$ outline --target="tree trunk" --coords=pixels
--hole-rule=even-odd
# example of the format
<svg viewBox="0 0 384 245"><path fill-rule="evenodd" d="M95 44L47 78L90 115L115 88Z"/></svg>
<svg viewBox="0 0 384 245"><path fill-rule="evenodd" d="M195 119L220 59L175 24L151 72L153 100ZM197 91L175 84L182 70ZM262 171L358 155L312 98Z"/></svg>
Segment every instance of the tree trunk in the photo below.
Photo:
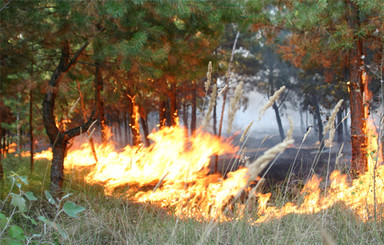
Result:
<svg viewBox="0 0 384 245"><path fill-rule="evenodd" d="M30 93L30 102L29 113L30 115L29 120L30 138L30 172L33 173L34 167L34 143L33 126L33 90L31 86Z"/></svg>
<svg viewBox="0 0 384 245"><path fill-rule="evenodd" d="M0 181L4 178L4 174L2 162L2 155L4 151L4 147L5 145L1 142L3 141L2 138L3 137L2 132L1 124L2 120L1 113L0 114Z"/></svg>
<svg viewBox="0 0 384 245"><path fill-rule="evenodd" d="M166 124L168 127L172 126L172 118L170 104L168 99L166 99L165 102L165 110Z"/></svg>
<svg viewBox="0 0 384 245"><path fill-rule="evenodd" d="M51 170L51 180L50 191L55 195L59 195L62 191L64 172L64 160L66 148L66 145L70 139L87 130L93 121L92 118L84 125L65 131L59 131L56 125L56 120L54 114L55 100L58 92L57 86L68 71L76 62L79 56L88 45L88 41L84 43L71 60L69 60L69 43L66 41L62 42L61 57L58 65L51 76L48 87L45 93L45 97L43 103L43 120L44 126L52 147L53 154Z"/></svg>
<svg viewBox="0 0 384 245"><path fill-rule="evenodd" d="M106 129L105 118L104 105L103 100L101 96L101 92L103 91L103 84L101 66L101 62L97 60L95 62L95 93L96 113L97 117L100 123L101 133L101 140L104 145L107 141Z"/></svg>
<svg viewBox="0 0 384 245"><path fill-rule="evenodd" d="M129 140L128 131L128 120L127 113L125 112L123 113L124 127L124 145L127 145L129 141L128 138Z"/></svg>
<svg viewBox="0 0 384 245"><path fill-rule="evenodd" d="M86 118L85 109L84 100L81 89L79 81L77 81L77 85L80 99L81 109L84 121L85 123L87 119ZM96 163L98 163L98 160L94 144L93 137L89 135L92 133L87 130L87 135L91 137L89 137L89 142L91 147L92 153Z"/></svg>
<svg viewBox="0 0 384 245"><path fill-rule="evenodd" d="M344 123L342 122L343 116L343 110L339 110L337 114L337 130L336 128L337 132L337 142L340 143L344 142L343 125Z"/></svg>
<svg viewBox="0 0 384 245"><path fill-rule="evenodd" d="M190 128L191 126L190 132L191 130L191 135L194 135L196 130L196 124L197 116L196 118L197 108L197 90L196 83L197 82L193 81L192 95L192 99L191 104L192 102L192 106L191 111L192 109L191 116L191 121Z"/></svg>
<svg viewBox="0 0 384 245"><path fill-rule="evenodd" d="M304 111L300 109L299 111L300 115L300 125L301 131L304 135L306 132L306 127L304 125L303 112Z"/></svg>
<svg viewBox="0 0 384 245"><path fill-rule="evenodd" d="M177 88L175 83L173 83L171 84L170 99L170 118L171 126L175 126L178 124L178 120L177 118L178 114L177 107Z"/></svg>
<svg viewBox="0 0 384 245"><path fill-rule="evenodd" d="M217 96L216 96L214 104L213 113L213 131L214 135L217 135Z"/></svg>
<svg viewBox="0 0 384 245"><path fill-rule="evenodd" d="M138 146L141 142L140 129L139 122L139 118L140 116L138 112L138 106L137 106L135 101L135 97L132 92L127 92L128 101L128 105L129 119L130 123L129 126L131 127L132 137L132 145L134 146Z"/></svg>
<svg viewBox="0 0 384 245"><path fill-rule="evenodd" d="M281 118L279 112L278 106L277 105L275 101L272 106L274 110L276 118L276 119L278 126L279 132L281 139L281 141L284 141L285 138L284 131L282 124Z"/></svg>
<svg viewBox="0 0 384 245"><path fill-rule="evenodd" d="M188 105L184 100L183 105L183 120L184 126L186 133L187 137L188 135L188 124L189 126L188 121Z"/></svg>
<svg viewBox="0 0 384 245"><path fill-rule="evenodd" d="M315 111L315 116L317 123L318 132L318 136L320 144L320 145L321 150L324 146L323 137L323 125L321 117L319 105L317 99L318 98L312 97L312 101L311 101Z"/></svg>
<svg viewBox="0 0 384 245"><path fill-rule="evenodd" d="M355 48L351 50L349 66L350 66L350 78L349 89L351 117L351 135L352 153L351 172L353 177L354 177L367 171L368 167L368 162L366 148L367 150L368 139L366 135L366 121L368 117L368 112L369 104L366 97L368 91L367 84L363 77L364 72L363 47L363 40L356 36L355 35L356 44ZM351 15L349 19L349 25L354 30L358 30L360 27L360 19L359 6L352 2L348 1Z"/></svg>
<svg viewBox="0 0 384 245"><path fill-rule="evenodd" d="M165 100L160 100L159 111L159 127L161 128L165 126L166 122L166 104Z"/></svg>
<svg viewBox="0 0 384 245"><path fill-rule="evenodd" d="M20 114L19 105L18 108L16 120L17 125L16 128L17 139L15 140L17 140L16 153L18 153L18 156L21 157L21 129L20 118Z"/></svg>
<svg viewBox="0 0 384 245"><path fill-rule="evenodd" d="M145 143L146 147L149 147L150 146L150 142L148 138L149 132L148 124L147 121L146 117L140 116L140 120L143 130Z"/></svg>
<svg viewBox="0 0 384 245"><path fill-rule="evenodd" d="M368 166L366 154L367 145L366 126L366 122L367 116L365 115L364 108L365 103L364 100L364 93L366 92L364 89L364 84L362 76L362 70L359 68L362 67L362 61L360 58L362 54L362 48L359 43L360 47L356 53L352 62L351 67L351 82L349 87L350 89L350 99L351 121L351 133L352 155L352 167L351 171L353 176L357 176L357 175L366 171Z"/></svg>
<svg viewBox="0 0 384 245"><path fill-rule="evenodd" d="M52 150L53 154L51 170L51 179L50 192L56 194L61 192L62 190L64 178L64 161L66 154L66 150L68 141L64 140L60 142L58 142L54 145Z"/></svg>
<svg viewBox="0 0 384 245"><path fill-rule="evenodd" d="M0 153L0 182L4 177L4 173L2 163L2 157Z"/></svg>

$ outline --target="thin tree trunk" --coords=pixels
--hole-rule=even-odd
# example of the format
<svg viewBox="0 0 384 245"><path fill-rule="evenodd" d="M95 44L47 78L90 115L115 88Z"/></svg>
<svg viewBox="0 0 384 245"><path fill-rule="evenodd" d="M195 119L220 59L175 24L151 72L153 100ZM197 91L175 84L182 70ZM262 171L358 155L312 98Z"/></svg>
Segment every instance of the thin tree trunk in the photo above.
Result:
<svg viewBox="0 0 384 245"><path fill-rule="evenodd" d="M17 141L16 152L17 152L19 157L21 157L21 133L20 116L20 110L18 105L18 108L16 120L17 126L16 125Z"/></svg>
<svg viewBox="0 0 384 245"><path fill-rule="evenodd" d="M216 96L214 104L213 113L213 131L214 135L217 135L217 96Z"/></svg>
<svg viewBox="0 0 384 245"><path fill-rule="evenodd" d="M0 181L4 178L4 174L2 162L2 155L4 152L5 145L3 143L2 137L3 137L1 125L2 120L1 113L0 114Z"/></svg>
<svg viewBox="0 0 384 245"><path fill-rule="evenodd" d="M160 100L159 111L159 127L161 128L165 126L166 122L166 105L165 100Z"/></svg>
<svg viewBox="0 0 384 245"><path fill-rule="evenodd" d="M2 122L2 113L0 113L0 181L4 179L4 174L2 162L2 154L6 155L5 154L5 140L4 140L3 139L3 130L1 126ZM1 78L0 80L0 96L2 99L2 93L1 93L3 90L3 84ZM5 136L4 138L5 139Z"/></svg>
<svg viewBox="0 0 384 245"><path fill-rule="evenodd" d="M306 133L306 127L304 125L303 112L304 111L300 109L299 111L300 115L300 125L301 131L302 133Z"/></svg>
<svg viewBox="0 0 384 245"><path fill-rule="evenodd" d="M188 105L184 100L183 105L183 120L184 126L186 133L187 137L188 135Z"/></svg>
<svg viewBox="0 0 384 245"><path fill-rule="evenodd" d="M140 116L140 120L143 130L145 143L146 147L149 147L150 146L150 142L148 138L149 133L148 122L147 124L147 119L146 119L147 117Z"/></svg>
<svg viewBox="0 0 384 245"><path fill-rule="evenodd" d="M81 48L77 52L71 60L69 60L69 43L65 40L62 45L60 62L54 71L49 82L49 89L46 90L45 97L43 103L43 120L44 126L52 147L53 154L51 170L51 180L50 191L55 195L59 195L62 191L64 176L64 160L67 143L72 138L87 130L93 121L92 117L86 124L66 131L60 131L57 127L54 112L56 96L57 96L57 86L65 75L76 62L83 50L88 46L89 42L85 42Z"/></svg>
<svg viewBox="0 0 384 245"><path fill-rule="evenodd" d="M166 124L168 127L172 126L172 119L171 110L170 106L169 99L166 99L165 102L165 110Z"/></svg>
<svg viewBox="0 0 384 245"><path fill-rule="evenodd" d="M192 104L191 113L191 125L190 123L191 131L191 135L194 135L196 130L196 125L197 117L196 112L197 114L197 86L195 81L193 81L192 95L192 99L191 104Z"/></svg>
<svg viewBox="0 0 384 245"><path fill-rule="evenodd" d="M104 145L107 141L106 129L105 118L104 105L103 100L101 96L101 92L103 91L103 82L102 77L101 62L97 60L95 62L95 95L96 111L97 117L100 123L101 133L101 140Z"/></svg>
<svg viewBox="0 0 384 245"><path fill-rule="evenodd" d="M130 122L129 126L131 127L132 137L132 145L134 146L138 146L141 142L140 130L139 121L140 116L138 112L138 106L137 106L135 101L135 97L132 92L127 92L128 102L128 109Z"/></svg>
<svg viewBox="0 0 384 245"><path fill-rule="evenodd" d="M277 105L275 101L272 106L272 109L273 107L275 113L276 119L278 126L279 132L281 139L281 141L284 141L285 138L284 131L282 124L281 118L279 112L278 106Z"/></svg>
<svg viewBox="0 0 384 245"><path fill-rule="evenodd" d="M171 126L175 126L178 124L177 119L178 114L177 107L177 88L175 83L173 83L171 84L170 99L170 118Z"/></svg>
<svg viewBox="0 0 384 245"><path fill-rule="evenodd" d="M5 153L8 154L9 152L9 147L11 143L11 141L10 143L11 139L9 135L10 135L10 131L8 129L7 132L7 136L8 137L4 138L6 147Z"/></svg>
<svg viewBox="0 0 384 245"><path fill-rule="evenodd" d="M350 127L348 127L348 117L347 117L344 122L343 125L344 123L344 133L346 137L347 138L351 138L350 132L349 131ZM347 110L344 110L343 114L344 117L347 116L348 113Z"/></svg>
<svg viewBox="0 0 384 245"><path fill-rule="evenodd" d="M127 140L129 139L128 134L128 119L127 114L125 111L123 114L124 119L123 117L124 123L124 145L127 145L129 141Z"/></svg>
<svg viewBox="0 0 384 245"><path fill-rule="evenodd" d="M324 146L323 137L323 125L321 117L319 105L317 100L314 96L312 99L312 104L314 107L315 111L315 115L317 123L318 132L318 136L320 144L320 146L321 150Z"/></svg>
<svg viewBox="0 0 384 245"><path fill-rule="evenodd" d="M343 111L341 110L339 110L337 114L337 130L336 128L337 132L337 142L340 143L344 142L343 127L343 121L342 123L343 115Z"/></svg>
<svg viewBox="0 0 384 245"><path fill-rule="evenodd" d="M30 115L29 120L30 138L30 172L33 173L34 167L34 143L33 126L33 90L31 86L30 91L30 102L29 113Z"/></svg>
<svg viewBox="0 0 384 245"><path fill-rule="evenodd" d="M122 120L120 116L120 112L118 112L118 120L117 124L118 128L117 126L118 135L119 139L118 140L119 144L123 144L123 140L122 127Z"/></svg>
<svg viewBox="0 0 384 245"><path fill-rule="evenodd" d="M85 113L85 109L84 100L81 90L80 84L78 80L77 81L77 85L80 98L81 109L84 121L85 122L87 121ZM87 138L89 138L90 147L91 145L92 154L95 160L95 163L98 163L98 160L95 148L94 143L92 136ZM87 129L87 135L90 136L90 133Z"/></svg>
<svg viewBox="0 0 384 245"><path fill-rule="evenodd" d="M229 63L228 64L228 68L227 75L225 79L225 85L229 87L229 83L231 68L232 63L235 50L236 50L236 46L240 33L241 32L237 32L232 49L232 51ZM222 108L219 125L218 133L218 137L221 138L222 129L224 114L227 96L227 93L228 89L226 89L223 93L223 101ZM215 155L215 162L214 171L217 172L218 170L218 162L219 158L218 155Z"/></svg>

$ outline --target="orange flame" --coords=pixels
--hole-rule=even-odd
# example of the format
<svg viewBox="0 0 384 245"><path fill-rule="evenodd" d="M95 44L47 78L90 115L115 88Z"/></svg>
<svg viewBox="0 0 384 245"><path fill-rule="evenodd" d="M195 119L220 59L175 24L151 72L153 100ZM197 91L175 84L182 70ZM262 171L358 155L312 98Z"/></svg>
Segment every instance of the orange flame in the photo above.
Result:
<svg viewBox="0 0 384 245"><path fill-rule="evenodd" d="M208 166L211 155L233 154L237 149L231 146L229 142L222 141L212 135L198 131L189 139L185 134L185 130L179 127L165 127L149 136L153 143L150 147L146 148L127 146L119 153L112 144L97 147L97 153L99 162L95 165L91 150L87 143L78 148L70 151L65 162L66 169L72 169L81 166L90 166L90 172L84 179L89 183L103 183L106 195L115 195L117 187L125 186L123 196L130 198L138 202L148 202L174 211L176 215L183 217L193 217L199 219L212 219L229 220L233 217L240 217L246 209L245 204L239 203L237 210L231 208L232 200L237 193L246 183L246 168L229 173L226 179L219 174L208 174ZM377 142L370 142L371 151L375 154L370 154L369 171L352 181L348 181L347 176L335 170L330 176L330 186L322 190L320 177L315 176L305 185L301 192L301 204L287 203L281 208L268 204L271 194L257 193L258 207L254 212L258 218L249 221L253 223L259 223L280 218L288 214L307 214L316 213L329 208L336 203L342 203L364 221L372 218L375 213L375 207L384 207L384 165L376 164L382 162L382 156L377 153ZM381 220L384 214L379 212L376 217ZM42 157L40 152L36 157Z"/></svg>

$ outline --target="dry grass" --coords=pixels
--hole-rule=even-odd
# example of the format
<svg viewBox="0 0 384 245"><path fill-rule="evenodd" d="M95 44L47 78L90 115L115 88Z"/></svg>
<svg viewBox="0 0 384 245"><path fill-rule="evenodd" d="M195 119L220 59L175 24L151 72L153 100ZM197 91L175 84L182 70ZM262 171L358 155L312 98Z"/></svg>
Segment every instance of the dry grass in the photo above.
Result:
<svg viewBox="0 0 384 245"><path fill-rule="evenodd" d="M208 106L208 108L202 123L202 128L204 128L208 125L212 118L212 112L216 102L217 89L217 85L215 83L212 88L212 91L210 99Z"/></svg>
<svg viewBox="0 0 384 245"><path fill-rule="evenodd" d="M243 82L240 82L237 86L235 90L235 92L233 98L231 98L230 103L230 108L228 114L228 124L227 133L230 133L232 129L233 120L234 120L236 112L240 107L239 103L240 99L241 96L243 92L243 88L244 84Z"/></svg>
<svg viewBox="0 0 384 245"><path fill-rule="evenodd" d="M364 223L360 220L341 203L325 211L316 214L306 215L288 215L280 219L254 225L247 222L248 218L257 216L255 211L249 210L244 216L229 222L218 222L213 220L204 222L191 219L182 219L173 215L171 211L163 209L147 204L137 204L125 199L105 196L102 187L98 185L87 185L83 179L85 172L78 169L74 172L67 174L66 192L75 193L69 199L87 208L78 218L71 218L65 215L59 216L57 223L61 225L68 236L68 240L64 240L52 229L48 231L43 244L320 244L328 238L332 238L337 244L381 244L384 239L384 224L370 221ZM37 173L29 177L31 185L29 189L39 196L39 201L33 205L28 206L28 215L36 217L42 214L49 215L51 207L44 199L42 191L50 179L40 173L49 173L48 162L37 161ZM20 217L13 222L19 225L29 234L41 231L42 227L33 225ZM274 196L271 205L281 206L282 194L277 192L272 194ZM18 165L26 164L16 171L22 174L28 171L28 161L25 160ZM5 160L6 169L9 174L10 168L15 168L14 159ZM7 187L3 184L1 191ZM323 231L327 231L325 239ZM327 240L325 244L331 244Z"/></svg>
<svg viewBox="0 0 384 245"><path fill-rule="evenodd" d="M263 106L259 112L259 118L258 120L262 119L261 118L264 114L267 109L271 107L276 100L278 100L278 99L282 93L285 89L287 87L283 86L278 90L270 97L268 102Z"/></svg>

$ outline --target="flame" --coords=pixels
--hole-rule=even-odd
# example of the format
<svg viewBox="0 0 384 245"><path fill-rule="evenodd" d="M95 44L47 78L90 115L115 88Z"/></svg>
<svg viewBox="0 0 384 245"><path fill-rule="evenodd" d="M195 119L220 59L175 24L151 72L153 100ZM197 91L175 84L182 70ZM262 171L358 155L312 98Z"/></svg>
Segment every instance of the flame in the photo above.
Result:
<svg viewBox="0 0 384 245"><path fill-rule="evenodd" d="M183 216L204 218L220 216L224 207L245 183L245 175L246 169L241 169L234 173L229 173L227 178L223 179L220 174L209 174L208 166L212 155L233 154L238 150L227 141L221 141L215 136L199 131L193 136L188 138L184 129L180 127L165 127L160 130L149 135L153 143L150 147L135 147L127 146L121 152L117 152L113 144L97 146L98 163L94 164L91 149L88 144L84 144L78 149L71 151L68 155L65 162L65 168L69 169L81 166L92 166L91 172L84 179L89 183L103 183L106 195L113 195L116 188L120 186L128 186L128 191L123 195L130 197L139 202L151 202L160 206L173 209L177 215Z"/></svg>
<svg viewBox="0 0 384 245"><path fill-rule="evenodd" d="M208 165L212 155L233 154L238 150L227 141L223 141L212 135L199 131L189 138L185 135L185 130L180 127L165 127L149 136L153 143L149 148L128 146L119 152L115 148L113 144L101 145L97 146L97 153L99 162L95 164L91 149L87 142L76 149L70 150L65 162L65 169L74 169L80 166L89 167L90 171L84 179L91 184L103 184L107 195L117 195L129 198L142 203L151 203L170 210L180 217L191 217L204 220L214 218L224 221L243 216L249 202L236 201L237 209L233 208L234 198L239 190L246 184L246 167L230 173L225 179L219 174L209 174ZM369 170L354 180L348 180L347 176L336 171L330 174L330 186L321 187L322 179L315 175L309 180L301 191L298 203L289 202L280 208L269 203L272 193L256 193L257 203L257 209L251 210L255 215L248 221L254 224L280 218L288 214L309 214L316 213L329 208L337 203L341 203L354 212L363 222L375 217L382 221L384 213L375 211L384 206L384 168L382 156L377 149L377 137L373 137L376 132L371 128L373 124L368 122L369 133ZM44 152L36 154L37 159L48 153Z"/></svg>
<svg viewBox="0 0 384 245"><path fill-rule="evenodd" d="M15 143L11 143L10 145L9 143L8 149L8 153L15 153L17 148L17 144Z"/></svg>

